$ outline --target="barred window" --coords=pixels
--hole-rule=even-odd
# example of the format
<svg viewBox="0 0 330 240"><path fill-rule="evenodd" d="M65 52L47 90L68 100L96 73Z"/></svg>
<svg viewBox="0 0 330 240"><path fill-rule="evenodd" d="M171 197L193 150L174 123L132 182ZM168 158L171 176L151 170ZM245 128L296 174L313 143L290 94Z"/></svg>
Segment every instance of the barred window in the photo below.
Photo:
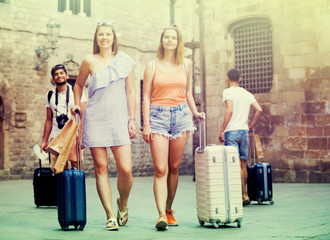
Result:
<svg viewBox="0 0 330 240"><path fill-rule="evenodd" d="M89 18L91 15L91 0L58 0L58 10L59 12L63 12L67 10L69 10L73 13L71 14L77 15L81 13L85 13Z"/></svg>
<svg viewBox="0 0 330 240"><path fill-rule="evenodd" d="M235 58L235 66L241 73L241 79L240 86L253 93L260 93L269 92L272 87L273 71L272 48L272 38L271 25L268 23L264 23L252 23L241 26L233 30Z"/></svg>

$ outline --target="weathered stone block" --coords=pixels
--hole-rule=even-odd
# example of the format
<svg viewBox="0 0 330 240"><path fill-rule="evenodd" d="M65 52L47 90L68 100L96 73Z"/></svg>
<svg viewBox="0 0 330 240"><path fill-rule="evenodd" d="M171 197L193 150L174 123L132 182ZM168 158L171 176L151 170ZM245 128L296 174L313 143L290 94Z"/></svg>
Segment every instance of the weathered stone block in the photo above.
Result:
<svg viewBox="0 0 330 240"><path fill-rule="evenodd" d="M300 160L304 158L304 151L298 150L283 150L281 151L282 155L282 159L285 159L282 161L286 161L288 163L290 162L287 160Z"/></svg>
<svg viewBox="0 0 330 240"><path fill-rule="evenodd" d="M287 161L285 160L280 160L276 159L276 160L271 161L271 165L273 169L281 169L281 170L285 169L289 169L289 166Z"/></svg>
<svg viewBox="0 0 330 240"><path fill-rule="evenodd" d="M324 138L308 138L307 141L307 148L308 150L317 149L321 150L324 149L324 150L327 149L327 138L323 137Z"/></svg>
<svg viewBox="0 0 330 240"><path fill-rule="evenodd" d="M308 149L305 153L305 159L322 160L326 160L327 154L328 156L328 151L326 150L312 150Z"/></svg>
<svg viewBox="0 0 330 240"><path fill-rule="evenodd" d="M306 77L306 73L305 68L293 68L289 69L289 78L292 79L304 79Z"/></svg>
<svg viewBox="0 0 330 240"><path fill-rule="evenodd" d="M274 183L284 183L291 182L289 181L290 177L289 171L286 170L272 169L272 178Z"/></svg>
<svg viewBox="0 0 330 240"><path fill-rule="evenodd" d="M306 138L296 137L290 137L288 138L282 142L282 149L291 150L305 150L307 147L307 140Z"/></svg>
<svg viewBox="0 0 330 240"><path fill-rule="evenodd" d="M326 171L323 175L323 182L325 183L329 183L330 181L330 172L328 171L327 173Z"/></svg>
<svg viewBox="0 0 330 240"><path fill-rule="evenodd" d="M288 135L288 128L286 127L281 126L277 126L276 128L275 126L275 136L287 137Z"/></svg>
<svg viewBox="0 0 330 240"><path fill-rule="evenodd" d="M305 103L294 103L290 105L291 104L287 103L285 104L290 106L291 114L303 114L305 109ZM285 113L283 114L285 114L289 113L287 112Z"/></svg>
<svg viewBox="0 0 330 240"><path fill-rule="evenodd" d="M309 183L322 183L323 181L323 173L319 171L310 171L309 178Z"/></svg>
<svg viewBox="0 0 330 240"><path fill-rule="evenodd" d="M321 114L325 113L325 102L308 102L306 103L305 104L305 113L310 114Z"/></svg>
<svg viewBox="0 0 330 240"><path fill-rule="evenodd" d="M319 92L320 97L319 101L323 101L325 102L330 101L330 89L321 89L323 90ZM330 78L328 78L327 81L330 82ZM327 113L329 113L328 111Z"/></svg>
<svg viewBox="0 0 330 240"><path fill-rule="evenodd" d="M237 10L238 13L242 13L244 14L254 12L257 10L261 11L260 10L261 8L261 4L250 4L242 7L238 7Z"/></svg>
<svg viewBox="0 0 330 240"><path fill-rule="evenodd" d="M306 136L306 127L304 126L291 126L289 129L289 136L292 137L298 136L299 137Z"/></svg>
<svg viewBox="0 0 330 240"><path fill-rule="evenodd" d="M325 153L325 155L324 158L319 158L321 159L317 161L317 164L321 166L321 170L325 172L328 172L326 171L330 172L330 161L329 157L330 155L328 150L326 155Z"/></svg>
<svg viewBox="0 0 330 240"><path fill-rule="evenodd" d="M271 123L274 127L277 126L284 126L284 116L277 115L274 115L270 116Z"/></svg>
<svg viewBox="0 0 330 240"><path fill-rule="evenodd" d="M275 91L271 93L269 97L270 97L270 102L275 103L283 103L282 96L282 92Z"/></svg>
<svg viewBox="0 0 330 240"><path fill-rule="evenodd" d="M319 136L321 137L325 135L323 135L324 129L323 127L319 127L315 126L313 127L308 127L306 128L306 132L307 136L313 136L311 137Z"/></svg>
<svg viewBox="0 0 330 240"><path fill-rule="evenodd" d="M324 136L330 136L330 126L325 126L324 129Z"/></svg>
<svg viewBox="0 0 330 240"><path fill-rule="evenodd" d="M306 68L306 74L308 79L319 78L321 77L321 69L318 67L314 68Z"/></svg>
<svg viewBox="0 0 330 240"><path fill-rule="evenodd" d="M298 183L306 183L308 180L309 174L307 170L301 170L303 171L296 170L295 182Z"/></svg>
<svg viewBox="0 0 330 240"><path fill-rule="evenodd" d="M329 78L330 76L330 66L324 66L322 69L322 77L325 78Z"/></svg>
<svg viewBox="0 0 330 240"><path fill-rule="evenodd" d="M319 114L321 115L316 115L316 119L315 123L317 123L314 125L318 125L322 126L326 125L330 125L330 114Z"/></svg>
<svg viewBox="0 0 330 240"><path fill-rule="evenodd" d="M289 126L297 126L301 125L302 121L302 115L300 114L291 114L287 116L283 116L286 118L286 124Z"/></svg>
<svg viewBox="0 0 330 240"><path fill-rule="evenodd" d="M294 164L293 169L297 170L301 170L306 169L316 171L320 171L324 170L321 168L323 168L321 164L318 164L318 161L316 160L301 159L300 161L296 161Z"/></svg>
<svg viewBox="0 0 330 240"><path fill-rule="evenodd" d="M319 92L315 91L305 91L305 101L307 102L311 102L318 101L319 99Z"/></svg>

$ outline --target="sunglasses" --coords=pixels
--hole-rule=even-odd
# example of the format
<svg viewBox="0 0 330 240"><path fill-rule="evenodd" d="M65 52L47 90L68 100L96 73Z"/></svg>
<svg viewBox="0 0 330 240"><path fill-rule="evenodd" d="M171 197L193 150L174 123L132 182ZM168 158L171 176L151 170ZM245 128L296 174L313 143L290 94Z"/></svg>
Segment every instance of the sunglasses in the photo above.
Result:
<svg viewBox="0 0 330 240"><path fill-rule="evenodd" d="M102 26L109 26L113 27L113 23L110 21L102 21L104 22L99 22L97 23L97 27Z"/></svg>

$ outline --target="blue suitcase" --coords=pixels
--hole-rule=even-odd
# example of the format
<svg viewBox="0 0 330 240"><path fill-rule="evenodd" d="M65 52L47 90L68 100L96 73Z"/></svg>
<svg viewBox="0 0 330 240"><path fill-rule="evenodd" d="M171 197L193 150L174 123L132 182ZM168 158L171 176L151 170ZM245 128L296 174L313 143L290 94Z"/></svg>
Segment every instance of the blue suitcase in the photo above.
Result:
<svg viewBox="0 0 330 240"><path fill-rule="evenodd" d="M86 195L85 178L85 174L82 170L82 165L80 159L81 150L79 137L80 131L78 131L76 139L78 170L77 168L67 169L58 175L57 180L58 210L58 220L60 225L63 230L68 230L70 225L74 225L75 229L83 230L85 226L87 221L86 216ZM80 124L80 117L78 113L75 120Z"/></svg>
<svg viewBox="0 0 330 240"><path fill-rule="evenodd" d="M269 204L274 204L273 198L272 179L271 171L271 167L269 163L263 163L257 162L254 166L248 165L248 174L247 187L248 195L251 201L257 201L259 205L260 204L265 201L269 201L271 203Z"/></svg>
<svg viewBox="0 0 330 240"><path fill-rule="evenodd" d="M70 225L74 225L75 229L83 230L87 222L86 217L86 200L85 175L83 171L75 168L65 170L58 175L58 193L57 191L58 197L58 220L60 225L63 230L68 230Z"/></svg>
<svg viewBox="0 0 330 240"><path fill-rule="evenodd" d="M248 172L247 186L247 190L250 201L257 201L259 205L263 202L268 201L272 204L274 204L273 197L272 180L272 176L271 165L268 163L255 162L255 152L253 155L253 164L251 158L251 153L250 156L250 161L247 168ZM255 146L254 137L252 142L254 151L255 151ZM254 131L252 133L254 136Z"/></svg>

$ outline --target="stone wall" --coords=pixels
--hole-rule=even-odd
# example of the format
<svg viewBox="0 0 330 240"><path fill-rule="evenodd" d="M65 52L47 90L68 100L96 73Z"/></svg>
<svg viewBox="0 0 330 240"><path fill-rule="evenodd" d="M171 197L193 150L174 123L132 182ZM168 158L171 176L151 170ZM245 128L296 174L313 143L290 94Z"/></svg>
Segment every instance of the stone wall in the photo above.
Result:
<svg viewBox="0 0 330 240"><path fill-rule="evenodd" d="M83 15L74 15L68 12L62 13L57 11L57 1L29 0L16 0L0 4L0 95L4 103L5 113L4 126L0 135L2 143L1 153L3 165L0 169L0 175L5 172L14 175L18 175L24 178L32 178L34 169L38 167L38 162L31 149L36 144L41 144L44 123L46 115L45 96L48 90L52 88L50 70L53 65L67 61L80 64L84 56L92 53L93 37L97 21L109 20L113 22L119 39L119 49L132 57L137 63L134 69L135 85L137 101L136 116L139 131L133 142L132 148L133 170L134 175L153 175L153 168L149 146L142 141L140 117L140 84L146 63L155 57L161 32L163 28L169 25L169 0L156 1L150 0L137 1L125 0L109 0L91 1L91 18ZM35 49L39 46L49 46L46 23L53 17L61 24L59 37L55 54L50 56L39 71L34 69L34 59ZM185 42L192 39L192 19L194 12L190 10L195 4L188 0L175 2L175 21L181 27ZM180 172L192 174L192 140L190 139L186 148ZM84 170L88 176L94 176L94 169L90 152L86 148L85 155ZM17 128L15 120L15 113L26 113L26 128ZM110 169L111 176L116 175L115 164L113 157L109 149ZM186 49L186 56L190 54L189 49ZM188 14L184 14L187 10Z"/></svg>
<svg viewBox="0 0 330 240"><path fill-rule="evenodd" d="M234 66L235 59L233 39L227 28L236 21L256 17L264 17L270 20L272 28L273 60L273 85L270 93L254 94L264 111L256 130L261 137L265 153L264 161L272 163L274 182L330 182L329 134L330 124L329 88L330 68L329 20L330 6L329 0L266 0L204 0L205 30L207 129L208 143L218 143L218 137L225 110L222 100L222 91L226 88L225 77L227 70ZM79 65L84 56L92 52L92 42L96 22L109 19L113 21L119 37L119 49L130 55L137 63L134 72L137 97L137 125L140 130L140 82L146 63L155 56L161 30L169 24L170 0L106 0L92 1L92 17L57 12L57 1L29 0L16 0L0 4L0 95L4 103L4 119L0 139L1 143L0 160L0 175L4 172L31 179L33 170L38 166L37 160L30 149L37 143L41 143L42 132L45 116L45 94L51 87L49 71L53 65L71 60ZM175 22L181 27L185 42L199 39L198 10L196 1L186 0L176 0L175 5ZM40 71L34 70L34 56L36 47L48 45L46 24L52 17L61 23L60 34L55 55L51 55ZM153 175L153 170L149 147L143 142L139 131L132 144L133 175ZM180 172L184 174L192 174L192 138L186 148ZM93 176L93 166L89 150L86 148L84 167L87 175ZM15 113L27 113L26 128L16 128ZM109 150L110 175L116 175L114 159ZM199 50L194 55L198 71ZM185 49L186 56L191 56L191 50ZM199 103L202 97L200 94L196 99ZM197 86L200 77L196 74Z"/></svg>
<svg viewBox="0 0 330 240"><path fill-rule="evenodd" d="M252 0L248 1L238 0L234 1L224 0L220 1L208 0L205 3L205 22L210 23L205 26L206 40L206 81L208 124L208 143L218 143L218 137L223 119L225 107L222 101L222 92L226 87L225 80L227 71L234 66L235 61L233 40L228 30L228 26L238 20L261 16L265 17L270 20L272 26L273 56L273 87L269 93L255 94L263 109L263 114L256 128L257 132L261 138L265 154L264 162L270 162L273 169L273 177L275 182L330 182L330 159L329 155L330 143L330 84L330 46L329 42L330 22L330 1L324 0L308 1L310 0L270 1Z"/></svg>

